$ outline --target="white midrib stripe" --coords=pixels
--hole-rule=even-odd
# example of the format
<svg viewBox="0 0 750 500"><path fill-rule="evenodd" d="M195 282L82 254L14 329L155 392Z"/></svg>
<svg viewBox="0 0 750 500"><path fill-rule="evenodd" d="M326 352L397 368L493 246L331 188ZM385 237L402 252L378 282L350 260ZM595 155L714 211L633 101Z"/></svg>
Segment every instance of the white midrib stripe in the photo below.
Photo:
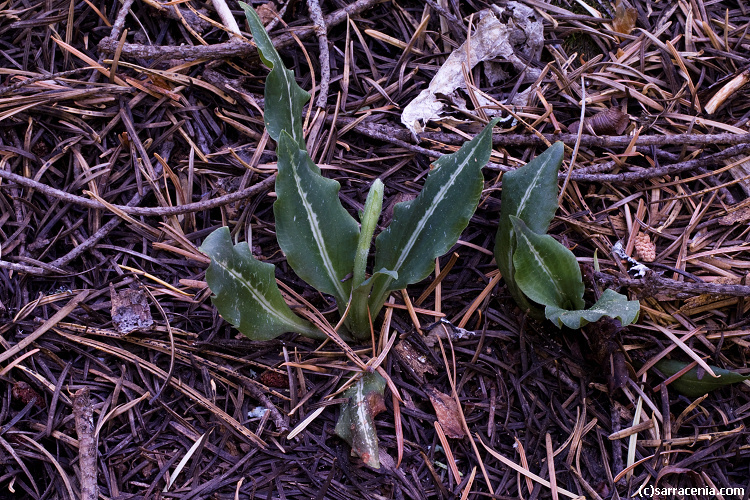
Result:
<svg viewBox="0 0 750 500"><path fill-rule="evenodd" d="M364 393L364 380L357 381L357 394L355 398L358 421L363 423L368 421L367 416L370 409L369 404L366 404L366 399ZM361 432L361 437L363 437L367 443L364 448L369 450L375 447L375 443L373 441L374 433L370 432Z"/></svg>
<svg viewBox="0 0 750 500"><path fill-rule="evenodd" d="M450 178L448 183L441 187L436 198L437 202L433 202L417 225L415 230L410 237L399 257L393 270L397 272L403 264L424 228L426 222L433 214L439 204L444 198L446 193L454 183L469 161L473 156L474 152L479 148L480 141L478 141L474 148L470 151L466 161L459 165L458 167Z"/></svg>
<svg viewBox="0 0 750 500"><path fill-rule="evenodd" d="M531 193L536 185L547 162L544 162L538 169L534 177L533 182L529 186L524 195L519 203L518 208L517 215L518 217L525 207L530 197Z"/></svg>
<svg viewBox="0 0 750 500"><path fill-rule="evenodd" d="M301 180L295 167L292 165L292 171L300 198L307 214L311 231L317 245L320 250L320 254L325 268L340 297L346 297L344 290L337 278L337 275L327 250L319 225L316 215L311 205L308 201L306 192L302 189Z"/></svg>
<svg viewBox="0 0 750 500"><path fill-rule="evenodd" d="M530 195L537 183L541 175L542 170L546 164L546 162L540 166L536 173L532 183L530 184L519 203L515 216L520 217L521 212L523 211L530 197ZM508 269L513 269L514 267L512 257L513 252L512 251L507 255L508 265ZM511 224L510 230L512 235L514 231Z"/></svg>
<svg viewBox="0 0 750 500"><path fill-rule="evenodd" d="M521 236L526 240L529 249L534 258L538 263L539 265L546 273L549 276L553 286L558 293L561 299L564 299L565 295L557 282L552 278L553 274L539 254L534 248L531 244L530 240L524 235Z"/></svg>
<svg viewBox="0 0 750 500"><path fill-rule="evenodd" d="M247 289L256 301L270 314L285 324L295 327L300 327L297 324L289 320L285 315L280 315L270 302L266 298L263 294L259 293L256 289L249 285L249 281L242 274L235 271L222 262L220 266L233 276L237 282L241 283L243 287Z"/></svg>
<svg viewBox="0 0 750 500"><path fill-rule="evenodd" d="M295 124L296 119L293 112L292 114L293 104L293 89L292 84L289 79L289 74L282 64L279 68L282 74L288 90L289 101L290 119L291 117L292 130L287 132L294 138L296 144L299 146L300 142L299 138L296 137ZM292 83L296 85L296 81ZM278 102L281 103L281 98Z"/></svg>

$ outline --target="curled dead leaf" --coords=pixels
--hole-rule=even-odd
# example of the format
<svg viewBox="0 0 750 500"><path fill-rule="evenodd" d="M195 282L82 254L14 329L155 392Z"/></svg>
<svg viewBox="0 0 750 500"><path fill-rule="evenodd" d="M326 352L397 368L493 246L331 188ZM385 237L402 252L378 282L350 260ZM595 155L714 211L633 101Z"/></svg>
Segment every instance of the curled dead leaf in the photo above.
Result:
<svg viewBox="0 0 750 500"><path fill-rule="evenodd" d="M598 135L622 135L627 128L629 123L629 116L618 107L614 107L603 111L599 112L592 116L584 119L584 131ZM570 133L574 134L578 133L580 122L576 121L568 127Z"/></svg>

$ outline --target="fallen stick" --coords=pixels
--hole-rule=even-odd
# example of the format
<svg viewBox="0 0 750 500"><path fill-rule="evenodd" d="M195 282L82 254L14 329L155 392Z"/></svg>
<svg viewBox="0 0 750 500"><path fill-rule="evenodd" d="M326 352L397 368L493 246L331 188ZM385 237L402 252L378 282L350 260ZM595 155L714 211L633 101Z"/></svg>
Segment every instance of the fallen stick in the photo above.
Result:
<svg viewBox="0 0 750 500"><path fill-rule="evenodd" d="M234 39L227 42L204 46L154 46L132 43L124 43L121 50L121 57L154 59L158 58L173 59L196 59L203 58L212 60L233 57L248 56L258 54L255 45L238 39ZM354 16L375 5L386 0L358 0L325 17L325 23L329 28L345 22L348 16ZM295 36L301 39L309 37L315 33L315 29L311 27L301 28L293 33L286 33L273 40L274 47L278 49L291 45L295 43ZM114 53L118 46L117 40L103 38L98 46L99 50L106 53Z"/></svg>
<svg viewBox="0 0 750 500"><path fill-rule="evenodd" d="M98 500L97 448L93 415L93 407L90 400L90 391L88 387L84 387L76 392L73 399L73 413L78 440L79 463L81 474L81 500Z"/></svg>

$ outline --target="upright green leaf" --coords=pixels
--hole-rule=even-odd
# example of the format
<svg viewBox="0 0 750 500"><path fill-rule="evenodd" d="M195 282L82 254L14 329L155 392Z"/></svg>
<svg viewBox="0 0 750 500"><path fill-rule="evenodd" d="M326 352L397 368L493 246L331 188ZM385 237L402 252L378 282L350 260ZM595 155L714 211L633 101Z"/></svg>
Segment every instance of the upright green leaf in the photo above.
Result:
<svg viewBox="0 0 750 500"><path fill-rule="evenodd" d="M254 258L248 244L243 242L233 246L228 227L222 227L209 234L200 249L211 258L211 263L206 272L206 280L214 295L212 300L222 317L237 328L245 335L254 340L268 340L286 332L296 332L312 338L324 339L327 337L310 323L295 315L283 299L275 281L273 265L261 262Z"/></svg>
<svg viewBox="0 0 750 500"><path fill-rule="evenodd" d="M589 323L597 321L605 316L618 319L623 326L633 323L637 320L641 306L637 300L631 301L624 296L610 289L606 289L598 301L591 308L584 310L567 310L553 306L547 306L545 310L545 316L559 327L564 325L572 329L578 329Z"/></svg>
<svg viewBox="0 0 750 500"><path fill-rule="evenodd" d="M276 181L277 200L274 205L277 239L290 265L303 280L320 291L333 295L341 307L345 307L349 299L351 283L344 280L352 271L356 252L359 230L357 222L343 207L338 197L340 186L339 182L323 177L313 170L314 165L307 152L299 148L290 135L282 130L277 147L278 167L279 172Z"/></svg>
<svg viewBox="0 0 750 500"><path fill-rule="evenodd" d="M579 266L572 252L549 235L538 234L529 229L521 219L511 215L510 218L516 238L516 249L512 259L515 270L515 281L523 293L530 299L539 304L546 306L553 306L564 309L582 309L585 305L583 299L584 287Z"/></svg>
<svg viewBox="0 0 750 500"><path fill-rule="evenodd" d="M367 465L376 469L380 468L378 442L374 419L377 414L385 410L384 398L385 380L378 373L367 373L342 394L344 398L348 398L347 402L342 404L340 416L335 428L335 433L351 445L353 452L363 460Z"/></svg>
<svg viewBox="0 0 750 500"><path fill-rule="evenodd" d="M425 278L434 268L434 259L444 254L453 246L468 223L478 204L483 186L482 169L488 161L492 147L492 128L498 120L493 120L483 131L472 140L466 143L455 153L438 158L425 183L423 190L415 200L396 204L391 225L376 238L376 248L375 269L386 269L398 273L398 280L384 275L375 280L371 305L374 313L379 310L388 291L400 289Z"/></svg>
<svg viewBox="0 0 750 500"><path fill-rule="evenodd" d="M717 379L705 373L702 378L698 379L698 367L693 368L670 384L669 387L686 396L693 398L698 398L712 391L728 385L748 380L750 380L750 376L746 376L724 369L709 365L715 374L720 375ZM655 367L666 375L670 377L684 368L689 364L681 361L663 359L655 364Z"/></svg>
<svg viewBox="0 0 750 500"><path fill-rule="evenodd" d="M373 279L366 279L366 270L367 262L372 243L372 238L381 214L384 191L384 185L380 179L376 179L370 187L364 209L360 216L361 226L353 268L352 289L349 312L345 323L354 336L363 339L370 338L370 319L368 303Z"/></svg>
<svg viewBox="0 0 750 500"><path fill-rule="evenodd" d="M496 238L495 257L499 268L511 293L522 309L530 309L530 305L516 284L514 275L513 254L515 250L515 241L513 235L513 226L509 216L515 216L522 220L530 230L538 234L545 234L550 223L557 209L557 175L564 156L564 145L558 141L540 155L519 169L504 174L502 180L502 202L498 230Z"/></svg>
<svg viewBox="0 0 750 500"><path fill-rule="evenodd" d="M245 3L239 2L245 12L250 29L262 60L272 70L266 79L264 99L264 120L270 137L278 142L282 130L290 134L301 149L306 149L303 133L302 118L303 105L310 99L310 95L296 84L293 72L285 68L281 59L257 14L253 8ZM314 166L313 170L317 171L318 167Z"/></svg>

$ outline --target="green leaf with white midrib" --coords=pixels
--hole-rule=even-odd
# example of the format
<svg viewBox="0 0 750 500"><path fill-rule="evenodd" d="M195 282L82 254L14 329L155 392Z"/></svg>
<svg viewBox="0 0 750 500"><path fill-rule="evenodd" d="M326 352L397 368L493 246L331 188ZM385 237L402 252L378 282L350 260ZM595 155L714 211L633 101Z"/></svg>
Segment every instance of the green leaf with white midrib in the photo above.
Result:
<svg viewBox="0 0 750 500"><path fill-rule="evenodd" d="M306 151L300 149L290 135L282 131L277 147L278 165L279 172L276 181L277 200L274 204L277 240L289 263L299 277L315 288L336 298L340 308L345 307L350 295L351 283L344 280L352 271L357 248L359 229L357 222L342 206L338 196L340 184L315 172L313 163Z"/></svg>
<svg viewBox="0 0 750 500"><path fill-rule="evenodd" d="M557 142L523 167L504 174L502 178L502 202L494 255L498 266L512 296L523 310L531 309L531 305L516 284L513 260L516 244L510 217L514 216L524 221L528 228L538 234L545 234L550 223L557 209L557 174L562 163L565 148L561 142Z"/></svg>
<svg viewBox="0 0 750 500"><path fill-rule="evenodd" d="M206 272L207 283L214 294L212 301L223 318L236 327L244 334L254 340L268 340L287 332L295 332L314 338L323 339L327 337L307 321L295 315L283 299L275 280L273 265L261 262L254 258L247 243L232 244L230 233L226 226L209 234L200 249L211 258L211 263Z"/></svg>
<svg viewBox="0 0 750 500"><path fill-rule="evenodd" d="M579 329L588 323L592 323L599 320L605 316L618 319L622 325L627 325L635 322L639 314L640 306L638 300L630 301L624 296L610 289L606 289L598 301L591 308L583 310L568 310L548 305L545 310L545 316L559 327L563 325L572 329Z"/></svg>
<svg viewBox="0 0 750 500"><path fill-rule="evenodd" d="M579 267L575 257L567 248L548 235L540 235L530 230L522 220L514 216L510 216L516 240L516 249L512 259L515 270L515 281L523 293L534 302L546 306L553 306L564 309L582 309L585 305L583 299L584 288Z"/></svg>
<svg viewBox="0 0 750 500"><path fill-rule="evenodd" d="M260 56L265 65L272 69L266 80L264 98L264 120L270 137L278 142L281 131L285 131L292 136L301 149L306 149L303 133L302 111L305 104L310 98L309 94L296 83L293 72L285 68L281 59L257 14L253 8L245 3L239 2L245 12L255 43L258 48Z"/></svg>
<svg viewBox="0 0 750 500"><path fill-rule="evenodd" d="M374 281L371 309L374 313L379 310L387 292L403 288L425 278L434 268L434 259L446 253L456 242L469 221L478 203L483 186L482 169L489 159L491 150L492 128L497 120L493 120L487 127L471 141L467 142L455 153L443 156L437 160L425 183L424 188L415 200L396 204L391 225L376 238L377 249L374 269L385 269L398 273L398 279L393 279L386 275L380 276Z"/></svg>

